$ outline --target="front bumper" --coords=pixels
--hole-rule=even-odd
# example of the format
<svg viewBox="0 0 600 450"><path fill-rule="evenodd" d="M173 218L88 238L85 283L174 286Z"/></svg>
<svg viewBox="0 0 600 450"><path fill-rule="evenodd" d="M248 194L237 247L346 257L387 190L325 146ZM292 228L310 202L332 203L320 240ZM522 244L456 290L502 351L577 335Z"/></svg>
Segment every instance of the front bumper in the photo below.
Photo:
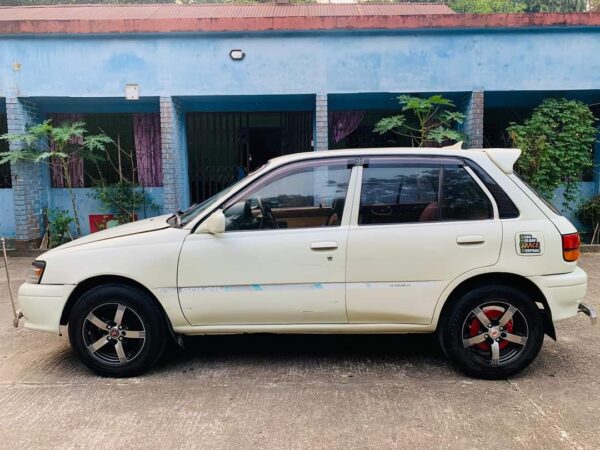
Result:
<svg viewBox="0 0 600 450"><path fill-rule="evenodd" d="M55 285L24 283L20 286L18 293L18 302L25 321L24 325L26 328L55 333L59 333L60 319L65 305L71 293L74 289L76 285Z"/></svg>
<svg viewBox="0 0 600 450"><path fill-rule="evenodd" d="M579 312L579 307L585 296L587 288L587 275L581 268L576 267L574 271L566 274L550 275L530 277L530 280L534 282L540 289L544 295L549 305L553 321L556 322L573 317Z"/></svg>

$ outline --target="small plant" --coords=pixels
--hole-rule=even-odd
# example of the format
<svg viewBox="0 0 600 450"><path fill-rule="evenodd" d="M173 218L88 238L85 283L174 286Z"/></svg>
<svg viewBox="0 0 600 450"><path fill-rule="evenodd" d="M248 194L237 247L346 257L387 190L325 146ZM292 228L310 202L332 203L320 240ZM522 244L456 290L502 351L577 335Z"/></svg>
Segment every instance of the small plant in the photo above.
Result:
<svg viewBox="0 0 600 450"><path fill-rule="evenodd" d="M597 195L580 204L576 211L576 216L592 233L590 241L591 244L600 244L600 195Z"/></svg>
<svg viewBox="0 0 600 450"><path fill-rule="evenodd" d="M376 125L373 131L382 134L391 132L411 139L413 146L422 147L430 145L432 141L440 145L445 142L451 143L464 140L464 135L455 129L457 125L463 123L465 116L461 113L453 110L455 106L452 100L447 99L440 95L435 95L425 98L403 95L397 98L402 106L403 114L396 115L381 119Z"/></svg>
<svg viewBox="0 0 600 450"><path fill-rule="evenodd" d="M49 242L51 249L58 246L73 239L70 229L70 225L74 223L75 219L70 215L68 211L55 208L48 210L49 232Z"/></svg>
<svg viewBox="0 0 600 450"><path fill-rule="evenodd" d="M564 196L563 207L568 209L577 196L579 182L583 171L592 167L592 147L595 141L597 132L594 126L595 118L587 105L579 101L563 99L552 98L544 100L533 112L532 116L522 124L511 123L507 131L514 146L520 148L523 152L516 165L519 174L550 200L559 186L564 186Z"/></svg>
<svg viewBox="0 0 600 450"><path fill-rule="evenodd" d="M143 209L159 210L158 205L154 203L150 195L142 188L128 181L124 180L118 183L106 186L96 186L88 196L101 202L105 211L114 215L115 219L121 224L127 223L136 220L136 211Z"/></svg>

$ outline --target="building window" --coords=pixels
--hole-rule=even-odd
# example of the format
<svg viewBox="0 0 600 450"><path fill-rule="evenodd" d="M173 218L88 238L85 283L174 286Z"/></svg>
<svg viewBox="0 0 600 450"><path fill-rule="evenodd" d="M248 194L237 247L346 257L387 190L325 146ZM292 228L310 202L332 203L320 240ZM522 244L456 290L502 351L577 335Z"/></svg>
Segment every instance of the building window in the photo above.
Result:
<svg viewBox="0 0 600 450"><path fill-rule="evenodd" d="M138 114L124 113L116 114L52 114L48 116L58 124L66 120L79 120L84 122L88 134L105 134L113 140L114 144L108 144L104 153L98 155L99 159L95 161L72 159L69 165L69 172L73 187L92 187L98 185L109 185L124 180L148 187L162 185L162 164L160 128L160 119L158 113L142 113ZM52 187L65 187L64 175L54 166L52 172Z"/></svg>
<svg viewBox="0 0 600 450"><path fill-rule="evenodd" d="M107 145L106 154L100 161L94 162L88 160L84 161L84 187L91 187L101 180L105 184L113 184L119 182L121 178L137 183L137 162L134 141L133 114L86 114L84 119L88 133L93 134L105 133L114 141L115 145Z"/></svg>

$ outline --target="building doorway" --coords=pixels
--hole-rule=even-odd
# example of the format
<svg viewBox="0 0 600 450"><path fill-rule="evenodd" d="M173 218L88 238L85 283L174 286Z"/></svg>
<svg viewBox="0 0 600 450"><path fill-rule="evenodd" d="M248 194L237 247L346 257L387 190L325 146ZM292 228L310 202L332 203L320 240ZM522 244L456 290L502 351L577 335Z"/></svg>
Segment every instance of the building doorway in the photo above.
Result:
<svg viewBox="0 0 600 450"><path fill-rule="evenodd" d="M263 165L271 158L287 154L312 150L313 124L313 111L294 111L292 112L189 112L186 116L190 193L192 202L196 203L205 200Z"/></svg>

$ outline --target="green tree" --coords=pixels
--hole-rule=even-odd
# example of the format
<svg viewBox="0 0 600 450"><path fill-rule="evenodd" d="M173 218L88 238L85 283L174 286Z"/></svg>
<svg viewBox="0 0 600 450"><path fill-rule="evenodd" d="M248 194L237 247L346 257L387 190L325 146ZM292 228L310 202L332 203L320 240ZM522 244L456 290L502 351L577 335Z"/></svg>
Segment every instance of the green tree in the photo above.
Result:
<svg viewBox="0 0 600 450"><path fill-rule="evenodd" d="M69 164L73 158L80 158L97 161L106 150L106 146L113 140L104 134L92 135L86 134L85 124L81 122L63 123L58 126L54 126L49 119L39 124L29 126L24 134L3 134L0 139L16 144L14 149L0 153L0 164L8 162L12 164L22 161L37 163L42 163L55 168L63 175L66 187L69 193L72 205L73 218L78 236L82 234L73 182L70 175Z"/></svg>
<svg viewBox="0 0 600 450"><path fill-rule="evenodd" d="M456 126L464 121L464 114L452 110L456 107L451 100L445 98L440 95L436 95L426 98L404 95L397 97L402 107L402 114L381 119L376 125L373 131L382 134L391 132L411 139L414 146L423 147L433 141L439 144L448 141L456 142L463 139L463 134L456 130Z"/></svg>
<svg viewBox="0 0 600 450"><path fill-rule="evenodd" d="M448 6L455 11L461 13L485 14L494 13L516 13L523 12L527 6L523 1L509 0L450 0Z"/></svg>
<svg viewBox="0 0 600 450"><path fill-rule="evenodd" d="M587 0L523 0L526 4L526 12L561 12L565 13L572 12L584 12L588 10L589 5Z"/></svg>
<svg viewBox="0 0 600 450"><path fill-rule="evenodd" d="M559 186L564 186L564 207L568 209L576 197L578 185L582 172L592 166L592 147L595 141L597 132L594 126L595 118L587 105L579 101L554 98L543 101L523 124L512 123L507 130L513 144L523 151L516 167L519 174L549 199L553 198L554 193Z"/></svg>

